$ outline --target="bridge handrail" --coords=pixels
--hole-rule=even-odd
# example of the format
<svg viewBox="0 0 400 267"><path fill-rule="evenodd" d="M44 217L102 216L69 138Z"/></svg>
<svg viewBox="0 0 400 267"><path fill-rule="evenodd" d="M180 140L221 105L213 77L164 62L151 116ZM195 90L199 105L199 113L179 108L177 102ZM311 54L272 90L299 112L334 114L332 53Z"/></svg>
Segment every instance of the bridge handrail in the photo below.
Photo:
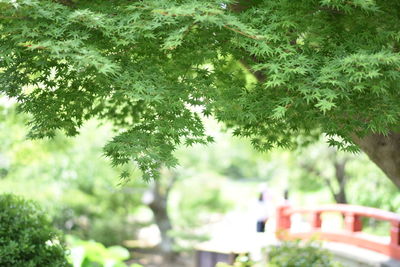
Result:
<svg viewBox="0 0 400 267"><path fill-rule="evenodd" d="M400 259L400 215L395 213L369 207L358 206L354 205L340 204L325 205L308 208L292 208L289 204L284 204L277 207L276 221L277 229L276 234L279 239L310 238L316 235L322 239L349 244L379 252L396 259ZM376 239L372 239L370 235L365 234L361 232L363 227L361 217L368 217L390 222L391 226L390 233L388 233L390 237L390 242L388 243ZM322 223L322 219L321 214L328 212L336 212L341 213L344 217L344 229L340 231L327 231L321 229ZM311 229L306 232L295 232L291 231L291 215L299 213L307 213L311 215Z"/></svg>
<svg viewBox="0 0 400 267"><path fill-rule="evenodd" d="M285 211L285 214L290 215L296 213L307 213L338 212L343 214L350 213L360 216L374 218L380 220L392 222L392 221L396 222L400 222L400 215L395 213L375 208L355 205L341 204L331 204L327 205L322 205L317 207L289 209Z"/></svg>

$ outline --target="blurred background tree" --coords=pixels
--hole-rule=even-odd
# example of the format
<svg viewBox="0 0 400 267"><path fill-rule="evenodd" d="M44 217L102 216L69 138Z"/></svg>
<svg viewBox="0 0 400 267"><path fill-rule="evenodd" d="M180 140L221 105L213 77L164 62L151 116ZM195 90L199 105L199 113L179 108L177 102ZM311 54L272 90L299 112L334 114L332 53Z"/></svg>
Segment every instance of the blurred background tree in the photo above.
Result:
<svg viewBox="0 0 400 267"><path fill-rule="evenodd" d="M238 140L212 119L204 119L207 131L215 137L215 142L207 146L197 145L179 148L175 154L182 165L172 170L161 170L162 179L147 183L140 179L140 172L133 167L129 171L135 175L131 180L122 179L119 174L127 170L122 167L112 167L102 153L101 147L112 134L112 127L106 124L99 125L98 121L91 121L84 126L80 135L73 139L57 134L52 140L27 140L25 123L28 117L17 113L17 105L8 103L0 105L0 191L15 193L40 202L52 217L55 225L66 233L84 240L92 239L107 246L115 245L132 246L132 240L140 240L145 229L156 229L160 240L160 248L164 255L174 255L178 252L191 250L196 244L209 238L208 225L222 221L225 215L235 210L245 212L249 205L256 197L260 184L267 183L276 200L281 197L285 189L289 188L291 201L295 205L338 202L337 196L343 194L347 203L376 207L399 212L400 198L394 185L388 179L382 179L384 174L362 154L349 154L331 149L322 142L302 149L294 153L282 150L275 150L267 154L261 154L253 149L249 140ZM373 195L364 192L375 191ZM340 178L346 179L342 184Z"/></svg>
<svg viewBox="0 0 400 267"><path fill-rule="evenodd" d="M12 106L8 108L1 107L1 146L0 150L2 170L1 190L18 194L37 200L52 214L58 227L69 233L73 233L85 239L93 238L108 245L119 244L127 236L134 236L138 223L131 220L133 214L138 211L141 205L141 195L147 186L138 179L134 179L124 187L118 187L120 168L112 168L104 157L97 145L102 145L110 132L110 128L105 125L99 129L94 121L88 124L77 139L71 139L59 134L52 140L26 140L27 131L23 124L25 116L16 114L16 107Z"/></svg>
<svg viewBox="0 0 400 267"><path fill-rule="evenodd" d="M56 226L65 232L86 240L92 239L107 245L125 245L125 241L138 239L139 230L155 223L158 227L161 239L160 248L167 254L182 249L186 249L188 244L205 239L206 235L198 236L195 229L202 226L210 213L225 213L232 204L223 198L221 190L215 186L206 185L201 192L196 191L189 180L193 180L196 185L199 181L193 178L196 174L208 172L214 175L224 170L225 165L211 164L217 160L207 160L207 154L212 151L222 151L215 146L205 150L200 145L186 151L183 147L177 154L193 167L179 168L174 171L164 169L162 179L147 183L139 178L140 172L132 167L129 171L137 176L128 181L120 177L120 173L126 170L121 167L112 167L102 153L101 148L112 133L112 128L108 125L100 125L94 120L86 124L78 137L71 139L59 133L54 138L46 140L28 140L26 127L27 115L18 114L16 105L8 102L0 107L0 191L14 193L38 201L51 215ZM169 199L171 191L175 191L175 200L171 205ZM218 157L226 164L231 164L219 153ZM211 176L203 182L207 184L215 179ZM145 201L147 193L151 193L151 201ZM175 237L183 242L176 243ZM185 185L178 185L185 180Z"/></svg>
<svg viewBox="0 0 400 267"><path fill-rule="evenodd" d="M289 185L293 193L309 194L325 192L325 201L348 204L354 204L381 208L395 212L399 211L398 204L400 200L400 196L395 186L391 183L382 179L384 175L380 169L370 162L366 155L362 153L356 154L343 152L328 146L323 141L314 144L290 154L287 162L290 169ZM377 192L377 194L370 195L369 192Z"/></svg>

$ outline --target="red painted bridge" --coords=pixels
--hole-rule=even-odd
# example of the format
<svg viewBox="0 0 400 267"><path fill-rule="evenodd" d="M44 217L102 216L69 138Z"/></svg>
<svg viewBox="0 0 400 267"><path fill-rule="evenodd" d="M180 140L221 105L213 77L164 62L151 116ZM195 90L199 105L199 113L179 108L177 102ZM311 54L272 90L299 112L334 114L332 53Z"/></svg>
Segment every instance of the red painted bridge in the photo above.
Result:
<svg viewBox="0 0 400 267"><path fill-rule="evenodd" d="M398 214L374 208L360 206L340 204L334 205L327 205L310 208L294 208L289 205L282 205L277 208L276 221L276 234L279 239L284 240L295 239L299 238L302 239L319 238L323 240L343 243L378 252L386 255L394 259L400 260L400 215ZM385 240L376 236L362 232L363 227L361 217L373 218L377 220L385 221L390 223L390 229L388 233L389 239ZM335 229L322 229L323 219L322 213L340 213L344 219L344 223L343 228L339 230ZM310 219L310 229L303 231L295 231L292 226L291 217L296 214L307 214Z"/></svg>

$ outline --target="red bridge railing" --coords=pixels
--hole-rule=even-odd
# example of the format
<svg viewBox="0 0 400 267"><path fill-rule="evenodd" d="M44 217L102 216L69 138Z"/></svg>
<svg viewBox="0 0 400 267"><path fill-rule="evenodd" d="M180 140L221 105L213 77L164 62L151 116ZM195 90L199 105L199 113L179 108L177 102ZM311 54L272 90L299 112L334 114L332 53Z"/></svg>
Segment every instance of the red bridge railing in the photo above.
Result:
<svg viewBox="0 0 400 267"><path fill-rule="evenodd" d="M398 214L368 207L341 204L327 205L314 208L303 208L295 209L288 205L278 206L276 220L277 230L276 234L279 239L297 239L295 238L307 239L315 237L325 240L349 244L364 248L384 254L392 258L400 260L400 215ZM367 217L389 222L391 226L388 241L384 241L378 237L362 232L363 227L361 217ZM342 214L344 221L344 225L343 229L337 230L329 230L321 228L323 222L320 214L333 212ZM311 217L310 224L310 230L294 232L292 228L291 216L295 214L307 214Z"/></svg>

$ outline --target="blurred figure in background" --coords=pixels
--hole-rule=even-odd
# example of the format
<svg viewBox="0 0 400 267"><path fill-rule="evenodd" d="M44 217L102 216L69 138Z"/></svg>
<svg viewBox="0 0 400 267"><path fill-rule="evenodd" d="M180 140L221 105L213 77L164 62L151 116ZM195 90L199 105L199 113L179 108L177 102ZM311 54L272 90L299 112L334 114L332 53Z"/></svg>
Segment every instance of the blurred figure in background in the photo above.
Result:
<svg viewBox="0 0 400 267"><path fill-rule="evenodd" d="M261 262L266 264L266 255L267 255L265 250L269 243L270 236L273 232L273 228L266 229L266 225L269 220L273 214L273 198L271 194L268 190L266 185L262 184L258 194L257 202L253 203L254 218L256 219L256 232L253 232L254 234L252 242L254 245L250 252L250 258L257 262ZM270 227L270 223L268 223L268 227Z"/></svg>
<svg viewBox="0 0 400 267"><path fill-rule="evenodd" d="M287 187L284 191L284 198L283 203L286 204L290 204L289 199L289 190Z"/></svg>
<svg viewBox="0 0 400 267"><path fill-rule="evenodd" d="M270 194L268 192L266 188L259 193L259 195L258 200L256 204L256 211L257 221L256 228L257 232L265 232L265 225L267 222L270 216L270 209L269 207L271 203L269 203L271 200Z"/></svg>

